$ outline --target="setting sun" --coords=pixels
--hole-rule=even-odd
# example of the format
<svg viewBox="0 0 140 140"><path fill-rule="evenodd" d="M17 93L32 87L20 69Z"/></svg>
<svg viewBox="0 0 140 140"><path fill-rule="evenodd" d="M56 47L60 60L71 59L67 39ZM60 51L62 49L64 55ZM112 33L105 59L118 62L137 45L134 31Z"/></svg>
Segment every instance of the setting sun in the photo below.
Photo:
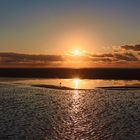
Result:
<svg viewBox="0 0 140 140"><path fill-rule="evenodd" d="M82 51L81 51L77 49L73 51L73 55L75 56L79 56L82 55Z"/></svg>

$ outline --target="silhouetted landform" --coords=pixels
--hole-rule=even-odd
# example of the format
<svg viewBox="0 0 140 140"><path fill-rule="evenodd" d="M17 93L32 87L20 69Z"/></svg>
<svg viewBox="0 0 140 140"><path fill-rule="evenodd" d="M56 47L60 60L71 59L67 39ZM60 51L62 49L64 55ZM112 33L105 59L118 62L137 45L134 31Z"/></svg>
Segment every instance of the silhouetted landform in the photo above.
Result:
<svg viewBox="0 0 140 140"><path fill-rule="evenodd" d="M109 90L140 90L140 86L111 86L107 87L96 87L99 88Z"/></svg>
<svg viewBox="0 0 140 140"><path fill-rule="evenodd" d="M40 87L53 89L68 90L76 90L76 89L68 87L63 86L59 87L61 86L49 85L40 84L36 85L31 85L35 87Z"/></svg>
<svg viewBox="0 0 140 140"><path fill-rule="evenodd" d="M14 68L10 69L6 68L1 68L0 71L0 77L7 77L24 78L73 78L90 79L114 79L119 80L123 79L130 80L140 80L140 69L131 69L125 68L127 69L117 68L83 68L79 69L63 68L33 68L35 69L27 68Z"/></svg>
<svg viewBox="0 0 140 140"><path fill-rule="evenodd" d="M52 85L40 84L36 84L38 85L33 85L31 86L36 87L47 88L52 89L67 90L91 90L95 89L95 88L91 89L77 89L64 86L59 87L61 86ZM108 86L104 87L96 87L96 88L109 90L140 90L140 86Z"/></svg>
<svg viewBox="0 0 140 140"><path fill-rule="evenodd" d="M42 84L39 84L35 85L31 85L34 87L39 87L53 89L66 90L83 90L81 91L86 90L93 90L91 89L81 89L79 88L77 89L64 86L59 87L61 86L51 85Z"/></svg>

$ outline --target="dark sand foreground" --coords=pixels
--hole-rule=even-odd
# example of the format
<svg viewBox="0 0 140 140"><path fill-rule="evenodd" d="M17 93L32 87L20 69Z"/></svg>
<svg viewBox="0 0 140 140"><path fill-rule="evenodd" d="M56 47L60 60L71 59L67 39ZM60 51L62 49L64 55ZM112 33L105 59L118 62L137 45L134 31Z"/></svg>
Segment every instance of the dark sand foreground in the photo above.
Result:
<svg viewBox="0 0 140 140"><path fill-rule="evenodd" d="M8 84L0 84L0 140L44 140L42 139L50 140L103 140L140 140L140 90L108 90L104 89L86 90L61 90L27 86L22 85Z"/></svg>

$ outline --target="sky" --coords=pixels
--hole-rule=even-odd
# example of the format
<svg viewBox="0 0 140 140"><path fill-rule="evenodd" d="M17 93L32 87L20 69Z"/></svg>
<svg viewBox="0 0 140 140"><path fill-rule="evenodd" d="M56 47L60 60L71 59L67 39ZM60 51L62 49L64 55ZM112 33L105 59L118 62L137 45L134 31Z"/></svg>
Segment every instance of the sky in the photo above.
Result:
<svg viewBox="0 0 140 140"><path fill-rule="evenodd" d="M139 61L140 49L140 25L140 0L67 0L1 0L0 3L0 67L30 67L28 66L35 67L129 67L140 67Z"/></svg>

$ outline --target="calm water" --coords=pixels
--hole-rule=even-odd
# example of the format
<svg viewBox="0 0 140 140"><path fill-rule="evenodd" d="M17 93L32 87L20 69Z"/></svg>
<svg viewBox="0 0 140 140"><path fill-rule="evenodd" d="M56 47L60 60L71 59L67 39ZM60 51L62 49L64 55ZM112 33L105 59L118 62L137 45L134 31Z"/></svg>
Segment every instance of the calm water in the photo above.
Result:
<svg viewBox="0 0 140 140"><path fill-rule="evenodd" d="M18 79L14 80L10 79L3 79L0 83L0 140L17 140L21 139L26 140L80 140L140 140L140 89L134 90L106 90L102 89L84 90L80 91L76 90L72 91L73 90L59 90L40 88L30 86L37 83L49 84L59 84L60 81L67 86L71 83L71 87L78 88L84 88L88 86L87 88L93 88L97 86L104 85L105 81L79 80L79 79L64 80L60 79L56 80L28 80ZM107 81L110 85L111 82L124 84L124 81ZM138 84L139 81L126 81L127 84L134 83Z"/></svg>

